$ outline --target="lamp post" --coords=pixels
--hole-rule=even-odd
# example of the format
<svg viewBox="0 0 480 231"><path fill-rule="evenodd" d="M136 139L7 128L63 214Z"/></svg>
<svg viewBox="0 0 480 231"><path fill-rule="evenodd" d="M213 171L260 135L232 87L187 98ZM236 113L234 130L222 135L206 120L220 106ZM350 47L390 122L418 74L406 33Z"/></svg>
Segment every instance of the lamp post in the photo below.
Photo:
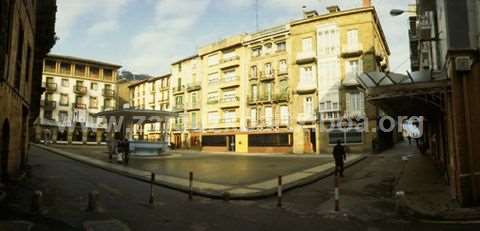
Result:
<svg viewBox="0 0 480 231"><path fill-rule="evenodd" d="M416 11L410 10L394 9L393 9L390 11L390 15L393 16L397 16L401 15L405 13L416 13Z"/></svg>

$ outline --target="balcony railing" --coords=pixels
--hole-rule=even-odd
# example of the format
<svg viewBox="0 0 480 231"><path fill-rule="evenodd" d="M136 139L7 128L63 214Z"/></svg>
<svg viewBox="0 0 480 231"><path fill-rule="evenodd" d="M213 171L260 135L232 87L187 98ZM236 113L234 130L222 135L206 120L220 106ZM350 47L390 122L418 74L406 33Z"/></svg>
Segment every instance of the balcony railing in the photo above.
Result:
<svg viewBox="0 0 480 231"><path fill-rule="evenodd" d="M279 92L281 93L276 93L274 96L274 100L279 101L288 101L289 99L289 93L287 92Z"/></svg>
<svg viewBox="0 0 480 231"><path fill-rule="evenodd" d="M240 56L236 55L235 56L223 58L222 61L222 63L225 63L238 60L240 59Z"/></svg>
<svg viewBox="0 0 480 231"><path fill-rule="evenodd" d="M258 79L259 75L259 73L257 72L250 72L249 75L249 80L254 80Z"/></svg>
<svg viewBox="0 0 480 231"><path fill-rule="evenodd" d="M175 105L173 108L173 111L184 111L185 107L183 104L177 104L179 105Z"/></svg>
<svg viewBox="0 0 480 231"><path fill-rule="evenodd" d="M217 99L209 99L208 101L207 99L207 104L211 105L216 104L220 103L219 102L219 100Z"/></svg>
<svg viewBox="0 0 480 231"><path fill-rule="evenodd" d="M273 80L275 77L275 72L273 69L269 71L262 71L260 76L260 80L263 81Z"/></svg>
<svg viewBox="0 0 480 231"><path fill-rule="evenodd" d="M197 103L190 103L188 107L189 110L199 109L201 106L199 102L195 102Z"/></svg>
<svg viewBox="0 0 480 231"><path fill-rule="evenodd" d="M56 109L56 101L46 100L44 100L43 105L43 109L46 111L52 111Z"/></svg>
<svg viewBox="0 0 480 231"><path fill-rule="evenodd" d="M223 88L236 86L240 84L239 77L237 76L233 76L235 77L229 77L222 79L222 82L221 87Z"/></svg>
<svg viewBox="0 0 480 231"><path fill-rule="evenodd" d="M194 82L187 85L187 91L191 92L192 91L200 90L201 88L201 82Z"/></svg>
<svg viewBox="0 0 480 231"><path fill-rule="evenodd" d="M80 85L75 85L74 88L74 93L80 95L85 95L87 92L87 87Z"/></svg>
<svg viewBox="0 0 480 231"><path fill-rule="evenodd" d="M175 124L173 127L174 130L179 131L183 131L184 129L184 124L183 123L181 124Z"/></svg>
<svg viewBox="0 0 480 231"><path fill-rule="evenodd" d="M239 105L240 99L239 97L233 97L231 98L224 98L220 100L221 106L222 107L234 107Z"/></svg>
<svg viewBox="0 0 480 231"><path fill-rule="evenodd" d="M247 121L247 127L251 129L262 128L260 129L267 128L275 128L288 127L289 125L289 119L288 117L284 118L280 118L280 117L281 116L277 115L275 117L254 119L255 120L249 119Z"/></svg>
<svg viewBox="0 0 480 231"><path fill-rule="evenodd" d="M115 110L115 107L112 105L106 105L102 107L102 110L105 111L111 111Z"/></svg>
<svg viewBox="0 0 480 231"><path fill-rule="evenodd" d="M103 96L107 98L113 98L115 95L115 91L111 89L106 88L104 89L103 90Z"/></svg>
<svg viewBox="0 0 480 231"><path fill-rule="evenodd" d="M48 81L45 85L46 91L50 93L53 92L57 91L57 84L55 83L48 83Z"/></svg>
<svg viewBox="0 0 480 231"><path fill-rule="evenodd" d="M279 68L278 71L278 75L287 75L288 73L288 68Z"/></svg>
<svg viewBox="0 0 480 231"><path fill-rule="evenodd" d="M176 86L178 87L173 88L173 94L179 94L184 93L184 91L185 87L183 86L178 86L180 87Z"/></svg>
<svg viewBox="0 0 480 231"><path fill-rule="evenodd" d="M362 45L360 44L356 44L354 45L347 45L343 46L341 56L345 58L354 57L356 57L362 55L363 51Z"/></svg>
<svg viewBox="0 0 480 231"><path fill-rule="evenodd" d="M73 103L73 107L76 109L85 109L87 108L86 104L78 102L79 103L75 102L77 103Z"/></svg>
<svg viewBox="0 0 480 231"><path fill-rule="evenodd" d="M314 62L316 59L316 55L314 51L304 51L302 52L297 54L296 61L297 64L302 64Z"/></svg>
<svg viewBox="0 0 480 231"><path fill-rule="evenodd" d="M238 118L225 118L220 120L219 126L224 127L239 127L240 125L240 119Z"/></svg>
<svg viewBox="0 0 480 231"><path fill-rule="evenodd" d="M296 90L297 93L300 94L307 94L312 93L316 91L317 87L314 81L315 80L311 80L311 81L300 82L297 87Z"/></svg>
<svg viewBox="0 0 480 231"><path fill-rule="evenodd" d="M299 113L297 117L297 122L300 123L314 123L316 120L317 119L315 114L311 113Z"/></svg>

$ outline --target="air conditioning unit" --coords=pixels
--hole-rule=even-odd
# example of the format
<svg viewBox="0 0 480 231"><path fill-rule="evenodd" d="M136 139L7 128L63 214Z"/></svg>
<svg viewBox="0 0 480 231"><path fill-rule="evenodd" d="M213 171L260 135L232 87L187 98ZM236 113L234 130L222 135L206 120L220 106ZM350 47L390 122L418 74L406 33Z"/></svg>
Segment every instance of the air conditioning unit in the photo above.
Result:
<svg viewBox="0 0 480 231"><path fill-rule="evenodd" d="M471 69L472 63L473 65L473 60L468 56L457 56L456 58L455 56L455 61L456 71L470 71Z"/></svg>

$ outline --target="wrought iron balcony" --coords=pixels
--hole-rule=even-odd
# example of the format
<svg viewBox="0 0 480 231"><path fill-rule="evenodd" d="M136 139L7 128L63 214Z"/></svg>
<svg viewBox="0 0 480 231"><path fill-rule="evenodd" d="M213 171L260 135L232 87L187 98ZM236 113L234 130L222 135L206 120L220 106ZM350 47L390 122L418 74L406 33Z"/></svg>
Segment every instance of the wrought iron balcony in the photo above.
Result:
<svg viewBox="0 0 480 231"><path fill-rule="evenodd" d="M230 107L239 106L240 98L241 97L232 97L230 98L223 98L220 100L221 106L222 107Z"/></svg>
<svg viewBox="0 0 480 231"><path fill-rule="evenodd" d="M341 56L344 58L348 58L361 56L363 53L363 49L361 44L358 44L354 45L345 45L342 49Z"/></svg>
<svg viewBox="0 0 480 231"><path fill-rule="evenodd" d="M56 101L46 100L44 100L42 105L44 110L47 111L52 111L56 109Z"/></svg>
<svg viewBox="0 0 480 231"><path fill-rule="evenodd" d="M75 85L74 88L74 93L78 95L86 95L87 93L87 87L80 85Z"/></svg>
<svg viewBox="0 0 480 231"><path fill-rule="evenodd" d="M112 105L106 105L102 107L102 110L105 111L111 111L115 110L115 107Z"/></svg>
<svg viewBox="0 0 480 231"><path fill-rule="evenodd" d="M57 91L57 84L55 83L48 83L48 81L45 85L46 91L50 93Z"/></svg>
<svg viewBox="0 0 480 231"><path fill-rule="evenodd" d="M262 71L260 76L260 80L263 81L274 80L275 78L275 72L273 69L267 72L268 71Z"/></svg>
<svg viewBox="0 0 480 231"><path fill-rule="evenodd" d="M177 112L180 111L184 111L185 110L185 106L182 104L178 104L173 107L173 111Z"/></svg>
<svg viewBox="0 0 480 231"><path fill-rule="evenodd" d="M178 86L173 88L173 94L176 95L176 94L180 94L184 93L185 86L184 88L183 84L182 86Z"/></svg>
<svg viewBox="0 0 480 231"><path fill-rule="evenodd" d="M232 77L224 78L222 81L221 88L226 88L230 87L239 86L240 84L240 80L238 76L236 76Z"/></svg>
<svg viewBox="0 0 480 231"><path fill-rule="evenodd" d="M282 92L275 94L274 99L276 101L288 101L289 99L289 95L288 91L284 91L286 92Z"/></svg>
<svg viewBox="0 0 480 231"><path fill-rule="evenodd" d="M194 82L187 85L187 91L189 92L199 90L201 89L201 82Z"/></svg>
<svg viewBox="0 0 480 231"><path fill-rule="evenodd" d="M257 72L250 72L249 75L249 80L257 80L259 76L259 73Z"/></svg>
<svg viewBox="0 0 480 231"><path fill-rule="evenodd" d="M107 98L113 98L115 95L115 91L111 89L106 88L104 89L103 90L103 96Z"/></svg>

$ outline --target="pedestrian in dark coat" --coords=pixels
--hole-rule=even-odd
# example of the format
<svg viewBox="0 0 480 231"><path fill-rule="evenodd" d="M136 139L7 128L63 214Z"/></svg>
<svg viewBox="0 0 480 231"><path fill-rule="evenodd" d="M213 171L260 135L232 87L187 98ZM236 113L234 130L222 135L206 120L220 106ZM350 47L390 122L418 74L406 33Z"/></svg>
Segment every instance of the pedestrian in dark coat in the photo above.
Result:
<svg viewBox="0 0 480 231"><path fill-rule="evenodd" d="M344 146L342 146L341 141L342 140L337 140L337 143L335 147L334 146L333 154L335 161L335 176L339 175L342 177L344 177L343 173L344 171L344 162L346 159L346 154Z"/></svg>

